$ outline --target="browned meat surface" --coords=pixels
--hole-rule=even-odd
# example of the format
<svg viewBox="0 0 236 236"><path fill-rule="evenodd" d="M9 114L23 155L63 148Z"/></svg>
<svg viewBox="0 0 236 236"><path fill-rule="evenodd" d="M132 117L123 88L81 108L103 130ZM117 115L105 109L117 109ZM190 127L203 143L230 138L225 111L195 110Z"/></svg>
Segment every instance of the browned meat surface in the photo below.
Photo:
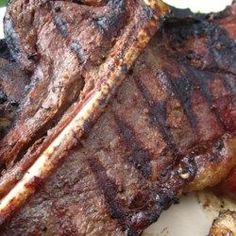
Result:
<svg viewBox="0 0 236 236"><path fill-rule="evenodd" d="M214 221L212 226L210 230L209 236L224 236L222 235L232 236L236 235L236 212L233 212L228 210L220 213L219 217Z"/></svg>
<svg viewBox="0 0 236 236"><path fill-rule="evenodd" d="M107 109L87 135L68 155L67 159L46 183L39 185L40 189L22 209L1 226L1 235L125 235L136 235L157 219L163 209L167 208L184 191L198 190L219 183L236 163L235 145L236 117L236 46L233 26L229 27L223 19L232 18L231 24L236 24L236 4L223 14L209 17L174 19L165 21L161 29L154 37L145 51L136 62ZM72 113L73 106L50 132L54 133ZM26 60L25 54L18 54L14 56L25 62L24 66L30 70L35 64ZM4 182L7 175L2 177L0 184ZM37 183L37 179L28 189ZM24 52L33 48L26 48Z"/></svg>
<svg viewBox="0 0 236 236"><path fill-rule="evenodd" d="M29 83L29 76L20 69L17 63L13 62L10 62L6 59L10 59L8 50L6 47L5 41L1 40L0 43L0 138L4 137L3 136L12 124L16 118L17 111L19 108L21 102L27 93L27 86Z"/></svg>
<svg viewBox="0 0 236 236"><path fill-rule="evenodd" d="M33 0L28 3L22 0L12 1L5 19L5 32L7 41L11 52L14 58L27 70L33 72L32 81L32 88L24 104L24 108L20 114L14 129L7 135L1 144L0 159L8 166L13 165L15 159L19 159L34 142L46 134L48 129L52 128L65 112L74 102L79 100L79 96L85 82L84 94L94 88L95 79L102 70L102 66L106 60L111 50L121 50L120 54L124 53L124 49L129 46L127 42L122 42L121 36L126 34L140 30L141 25L150 20L154 14L150 7L145 6L143 0L121 1L114 0L106 1L41 1ZM105 77L101 75L101 81ZM132 42L132 35L129 41ZM112 47L116 44L116 48ZM116 43L120 41L119 45Z"/></svg>
<svg viewBox="0 0 236 236"><path fill-rule="evenodd" d="M27 173L32 173L27 169L32 163L32 158L27 159L28 154L39 155L39 161L44 156L51 159L40 170L40 180L48 176L63 154L69 155L70 148L80 139L80 133L75 131L78 126L81 133L85 132L88 123L99 116L107 103L112 93L122 80L130 67L148 43L150 38L158 29L160 16L164 15L168 9L159 1L102 1L96 6L90 6L91 1L84 1L85 5L64 1L52 2L43 2L31 1L26 3L20 0L11 2L5 22L5 30L9 47L14 58L27 70L33 73L31 84L32 88L24 104L16 124L4 138L1 144L1 160L8 168L24 156L20 163L29 160L26 167L19 166ZM31 184L22 186L20 180L21 191L16 191L17 196L8 202L8 197L12 195L12 191L7 192L11 189L1 188L1 196L6 195L1 202L1 223L34 192L35 187ZM53 147L57 136L61 137L61 135L65 138L57 150L47 153L42 146L48 145ZM1 180L1 186L8 175L14 178L13 182L25 177L24 173L9 175L9 168ZM75 124L73 117L77 117L77 112L81 109L89 113L83 114L81 119L82 125ZM49 131L61 117L68 107L71 113L65 116L53 130ZM85 81L84 91L78 99L79 94ZM31 37L27 38L25 28ZM33 32L29 29L33 22ZM30 52L37 49L37 54ZM52 166L48 165L52 160ZM139 230L134 228L135 233ZM24 190L24 194L19 193Z"/></svg>
<svg viewBox="0 0 236 236"><path fill-rule="evenodd" d="M230 173L224 181L218 186L217 185L216 191L221 194L226 195L234 199L236 199L236 166ZM226 12L227 16L219 20L220 24L224 24L224 26L227 31L232 38L236 38L236 33L234 29L234 22L235 18L233 17L235 13L235 9L233 8L228 8L228 10ZM233 152L236 152L236 147L235 145L235 151Z"/></svg>
<svg viewBox="0 0 236 236"><path fill-rule="evenodd" d="M230 173L225 180L221 183L215 188L216 192L222 195L226 195L232 198L232 199L236 199L236 166Z"/></svg>

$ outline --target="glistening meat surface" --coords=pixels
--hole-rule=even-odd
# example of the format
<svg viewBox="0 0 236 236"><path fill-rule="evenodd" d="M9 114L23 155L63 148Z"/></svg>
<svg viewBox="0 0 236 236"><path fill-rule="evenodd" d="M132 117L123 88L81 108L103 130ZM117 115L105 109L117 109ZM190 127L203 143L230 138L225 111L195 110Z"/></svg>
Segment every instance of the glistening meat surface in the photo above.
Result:
<svg viewBox="0 0 236 236"><path fill-rule="evenodd" d="M222 180L235 164L235 131L236 127L235 118L235 88L236 84L235 71L236 45L234 39L233 27L229 28L223 19L230 17L235 19L235 5L222 15L208 18L175 19L165 22L160 32L155 35L148 47L134 65L128 77L122 84L118 92L104 113L76 148L70 152L70 156L47 182L40 186L40 189L27 204L4 225L1 230L2 235L24 235L36 234L63 235L67 234L76 235L122 235L126 233L133 235L141 233L143 229L157 219L162 210L169 206L181 192L195 190L214 185ZM67 118L69 113L64 115L58 126ZM56 131L57 125L52 131Z"/></svg>

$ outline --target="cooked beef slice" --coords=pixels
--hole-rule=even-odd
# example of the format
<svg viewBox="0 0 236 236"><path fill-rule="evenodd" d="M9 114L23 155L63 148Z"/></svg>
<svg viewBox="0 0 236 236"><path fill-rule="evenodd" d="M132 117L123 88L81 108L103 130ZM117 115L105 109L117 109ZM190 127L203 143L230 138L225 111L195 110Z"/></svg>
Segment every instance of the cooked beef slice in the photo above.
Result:
<svg viewBox="0 0 236 236"><path fill-rule="evenodd" d="M150 8L145 6L142 0L122 1L113 0L107 1L43 1L32 0L26 3L21 0L11 2L5 18L5 33L9 48L14 59L24 68L33 73L31 80L31 89L24 103L24 107L19 114L19 118L14 127L7 135L1 143L0 160L8 166L13 165L15 161L21 158L32 144L38 139L46 135L48 129L52 128L71 105L79 99L81 91L84 87L83 95L89 92L98 83L97 79L98 72L106 59L109 52L113 50L113 46L119 42L119 37L127 31L138 31L141 23L149 20L154 14ZM121 42L124 50L129 42Z"/></svg>
<svg viewBox="0 0 236 236"><path fill-rule="evenodd" d="M215 184L223 179L235 164L235 152L232 156L232 146L235 146L236 115L235 70L236 44L233 35L234 26L228 27L224 20L228 17L235 18L235 4L222 15L201 18L192 16L185 19L177 19L166 21L161 29L150 42L149 46L136 62L132 70L107 109L77 148L71 151L69 156L56 172L41 187L28 203L6 223L1 228L1 235L30 235L34 234L45 235L136 235L157 219L163 209L167 208L184 191L198 190ZM67 118L65 114L62 120Z"/></svg>

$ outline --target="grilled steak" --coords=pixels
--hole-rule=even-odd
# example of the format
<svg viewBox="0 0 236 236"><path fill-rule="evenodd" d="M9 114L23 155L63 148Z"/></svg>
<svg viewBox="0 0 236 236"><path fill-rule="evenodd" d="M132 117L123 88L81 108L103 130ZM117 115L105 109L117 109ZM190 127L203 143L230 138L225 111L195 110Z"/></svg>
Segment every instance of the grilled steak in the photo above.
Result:
<svg viewBox="0 0 236 236"><path fill-rule="evenodd" d="M120 54L124 53L124 49L129 46L127 42L122 42L122 36L140 30L141 25L151 20L154 14L150 7L145 6L142 0L124 1L111 0L107 1L78 1L78 3L71 1L32 1L26 4L25 1L20 0L13 1L9 8L5 21L5 32L7 41L11 52L14 58L20 63L23 68L34 73L32 77L33 88L24 104L25 108L20 115L14 129L7 136L1 145L0 158L7 166L12 165L14 161L18 156L22 156L32 143L44 135L48 129L52 128L70 106L74 102L79 100L80 93L85 83L84 94L93 89L99 73L102 81L104 78L102 66L107 59L111 48L114 52L121 50Z"/></svg>
<svg viewBox="0 0 236 236"><path fill-rule="evenodd" d="M36 190L32 183L29 188L28 182L34 181L44 179L53 171L60 160L67 155L71 148L75 146L87 129L87 125L94 123L105 107L112 93L123 80L124 76L142 51L158 28L160 16L165 15L168 9L161 1L112 1L101 1L97 6L91 6L91 1L83 1L85 5L65 1L51 2L33 1L29 3L24 1L13 1L10 6L6 17L5 28L8 44L14 58L21 63L22 67L33 73L32 80L33 87L26 100L21 115L16 124L1 143L1 162L9 168L16 161L21 160L3 176L1 183L1 196L7 195L1 200L1 223ZM67 108L69 109L65 116L53 130L47 132L49 128L55 125ZM16 186L17 190L9 191L13 183L22 178ZM55 63L48 71L50 55ZM78 99L81 88L81 81L86 83L82 93ZM33 164L35 158L41 163L35 167L39 170L34 172L35 163ZM47 37L55 30L55 37ZM35 59L35 52L31 53L33 48L38 50ZM26 62L33 56L34 63ZM59 39L57 44L53 44L58 35ZM29 31L30 39L24 36ZM55 60L58 55L61 61ZM70 17L74 10L74 18ZM30 27L33 23L33 32ZM39 94L46 97L40 98ZM99 52L99 57L95 55ZM19 172L14 172L16 168ZM80 22L80 28L77 27Z"/></svg>
<svg viewBox="0 0 236 236"><path fill-rule="evenodd" d="M197 190L214 185L221 181L236 163L235 157L236 105L236 95L235 91L236 49L235 37L232 26L228 28L227 17L235 18L235 4L223 14L209 17L193 17L181 19L175 18L165 21L161 29L153 38L149 45L133 66L126 79L121 86L104 113L90 131L91 123L86 123L83 128L87 134L78 143L77 133L74 133L73 147L63 153L69 156L45 184L38 178L24 187L30 190L40 185L40 189L27 204L10 219L1 226L1 235L29 235L33 234L64 235L124 235L136 235L157 219L163 209L167 208L183 192ZM29 150L19 162L3 176L0 182L0 192L3 196L8 193L8 181L11 176L20 178L18 170L36 153L42 151L41 147L48 144L48 137L62 128L68 130L63 125L74 113L74 104L67 111L63 110L58 118L59 122L52 128L46 137ZM34 48L24 48L24 43L19 46L20 50L14 55L17 60L23 61L22 66L28 70L36 71L39 66L27 58L27 53ZM4 160L12 159L10 155L6 147L2 152ZM6 137L5 142L19 129L16 125ZM85 97L90 85L85 79L85 90L79 97ZM34 139L26 131L27 147ZM87 63L77 74L87 70ZM21 147L12 160L19 157ZM63 140L56 153L64 146ZM54 31L60 35L61 27ZM88 70L95 65L88 63ZM35 16L41 11L35 8ZM45 52L45 60L51 55ZM75 31L67 31L70 36ZM33 90L42 92L35 86ZM57 4L70 4L65 1ZM9 44L15 41L10 37ZM58 59L54 55L53 62ZM37 132L37 138L42 137ZM14 194L14 189L8 195ZM56 54L54 49L51 54ZM5 220L3 212L1 216ZM99 5L104 3L100 0ZM64 11L65 7L58 12ZM63 35L60 40L64 40ZM66 71L71 72L65 67Z"/></svg>

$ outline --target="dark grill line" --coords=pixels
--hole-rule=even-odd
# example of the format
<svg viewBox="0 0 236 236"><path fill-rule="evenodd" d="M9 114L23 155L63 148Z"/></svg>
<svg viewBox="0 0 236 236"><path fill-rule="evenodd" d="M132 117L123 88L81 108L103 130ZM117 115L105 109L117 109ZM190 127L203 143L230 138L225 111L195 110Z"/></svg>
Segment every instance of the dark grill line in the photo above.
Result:
<svg viewBox="0 0 236 236"><path fill-rule="evenodd" d="M134 236L135 234L135 230L129 225L128 214L123 210L121 205L117 199L117 195L119 191L119 189L115 182L107 176L105 167L104 167L97 157L90 158L92 157L86 159L88 163L90 168L94 175L99 189L102 193L104 195L105 201L108 211L112 218L116 219L120 225L126 229L128 227L129 232L134 232Z"/></svg>
<svg viewBox="0 0 236 236"><path fill-rule="evenodd" d="M205 72L203 77L202 72L197 71L194 69L190 67L188 67L188 68L191 73L190 77L191 76L193 76L192 80L196 81L197 84L203 97L205 98L211 111L215 116L216 119L221 126L224 130L227 130L227 128L220 114L215 105L213 100L213 96L210 90L207 82L211 79L211 75Z"/></svg>
<svg viewBox="0 0 236 236"><path fill-rule="evenodd" d="M182 77L178 78L172 78L171 75L168 74L167 78L169 82L172 92L173 92L178 100L179 100L185 114L193 130L195 131L197 130L197 126L198 124L196 116L194 113L192 109L191 96L192 98L193 85L191 80L188 76L184 75Z"/></svg>
<svg viewBox="0 0 236 236"><path fill-rule="evenodd" d="M235 71L236 61L236 46L235 39L230 36L228 32L224 28L224 26L222 27L216 24L212 23L206 22L205 27L205 31L207 38L207 47L209 51L209 55L212 59L211 66L209 67L215 71L218 70L224 73L229 73L233 75L236 75L236 69Z"/></svg>
<svg viewBox="0 0 236 236"><path fill-rule="evenodd" d="M125 6L127 3L123 0L111 0L108 2L108 6L111 10L112 8L112 14L110 13L104 15L99 17L100 18L95 19L95 21L99 28L105 32L106 33L113 34L122 28L124 24L125 14ZM118 35L112 35L113 37Z"/></svg>
<svg viewBox="0 0 236 236"><path fill-rule="evenodd" d="M231 75L225 75L223 78L224 86L229 90L233 97L234 96L236 95L236 80L235 77L236 79L235 75L233 79Z"/></svg>
<svg viewBox="0 0 236 236"><path fill-rule="evenodd" d="M53 17L53 21L56 27L65 39L68 35L68 27L67 23L62 17L58 15L54 15Z"/></svg>
<svg viewBox="0 0 236 236"><path fill-rule="evenodd" d="M56 27L62 36L63 37L66 39L66 42L69 46L71 51L76 54L77 57L79 61L79 64L82 64L86 62L86 58L87 59L83 49L79 41L75 40L72 40L71 42L71 37L70 37L67 23L58 13L56 10L58 8L54 9L53 21Z"/></svg>
<svg viewBox="0 0 236 236"><path fill-rule="evenodd" d="M131 153L128 160L137 170L141 172L141 173L145 178L149 178L152 172L152 167L151 169L150 161L153 159L151 154L148 150L144 148L144 144L139 140L137 138L134 129L127 124L127 123L122 120L115 114L114 115L115 121L117 125L118 131L127 149L131 151Z"/></svg>
<svg viewBox="0 0 236 236"><path fill-rule="evenodd" d="M166 103L163 101L158 102L153 99L150 93L143 83L142 83L140 79L136 78L135 77L135 81L136 85L145 101L148 107L150 120L152 125L157 126L164 140L168 146L170 152L174 153L175 155L179 153L179 151L175 142L169 126L167 123L166 110Z"/></svg>
<svg viewBox="0 0 236 236"><path fill-rule="evenodd" d="M83 49L79 41L74 40L74 41L71 42L70 49L74 52L75 52L81 64L83 64L86 60L85 54Z"/></svg>

